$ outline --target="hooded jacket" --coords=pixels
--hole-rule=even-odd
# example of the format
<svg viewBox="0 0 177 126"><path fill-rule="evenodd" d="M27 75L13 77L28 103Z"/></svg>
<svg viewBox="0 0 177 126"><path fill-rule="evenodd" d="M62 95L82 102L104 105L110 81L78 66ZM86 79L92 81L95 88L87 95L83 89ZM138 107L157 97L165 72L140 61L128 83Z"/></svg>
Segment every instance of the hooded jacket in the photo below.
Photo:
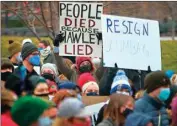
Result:
<svg viewBox="0 0 177 126"><path fill-rule="evenodd" d="M95 71L94 68L93 64L90 59L91 58L85 57L77 57L76 60L76 69L71 69L66 66L64 62L62 57L57 54L55 54L55 57L57 62L57 66L61 73L65 75L69 80L75 83L77 83L78 76L80 75L79 67L82 62L85 61L89 61L91 64L91 72L96 79L98 83L99 81L100 80L96 77L98 76L100 75L98 74L102 74L102 73L98 71L102 71L99 69Z"/></svg>

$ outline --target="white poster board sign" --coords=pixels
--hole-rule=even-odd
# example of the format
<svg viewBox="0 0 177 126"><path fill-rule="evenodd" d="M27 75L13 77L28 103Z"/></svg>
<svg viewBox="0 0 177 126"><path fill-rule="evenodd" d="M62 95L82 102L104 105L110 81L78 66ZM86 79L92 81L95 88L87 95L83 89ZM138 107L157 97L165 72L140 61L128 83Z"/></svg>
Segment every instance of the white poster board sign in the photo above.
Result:
<svg viewBox="0 0 177 126"><path fill-rule="evenodd" d="M96 38L96 33L100 31L101 31L101 15L103 10L103 6L102 3L88 3L64 2L60 2L59 9L60 7L60 20L59 25L60 23L60 31L64 33L65 34L65 38L64 42L60 43L60 55L63 56L80 56L97 57L101 57L102 47L102 43L99 42L97 36Z"/></svg>
<svg viewBox="0 0 177 126"><path fill-rule="evenodd" d="M159 25L158 21L141 19L124 17L118 16L102 15L102 25L103 47L103 54L104 66L109 67L114 67L116 62L119 68L136 69L143 70L147 70L149 65L151 68L151 70L161 70L161 55L160 40L159 29Z"/></svg>

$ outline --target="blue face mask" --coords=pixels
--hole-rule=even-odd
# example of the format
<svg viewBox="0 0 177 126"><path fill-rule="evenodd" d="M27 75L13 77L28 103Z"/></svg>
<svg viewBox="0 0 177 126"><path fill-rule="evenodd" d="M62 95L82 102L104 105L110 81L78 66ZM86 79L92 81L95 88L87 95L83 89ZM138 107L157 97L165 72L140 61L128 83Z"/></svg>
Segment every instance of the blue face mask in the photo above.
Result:
<svg viewBox="0 0 177 126"><path fill-rule="evenodd" d="M163 102L167 100L169 98L170 94L170 89L168 88L165 88L161 89L161 90L158 96L159 100Z"/></svg>
<svg viewBox="0 0 177 126"><path fill-rule="evenodd" d="M52 120L48 117L41 117L41 119L40 117L38 121L39 125L40 126L51 126L52 124Z"/></svg>
<svg viewBox="0 0 177 126"><path fill-rule="evenodd" d="M39 55L35 55L29 58L29 62L34 66L39 66L40 64L40 56Z"/></svg>
<svg viewBox="0 0 177 126"><path fill-rule="evenodd" d="M16 58L18 64L22 62L22 59L21 54L20 52Z"/></svg>
<svg viewBox="0 0 177 126"><path fill-rule="evenodd" d="M97 96L99 95L95 92L90 92L85 95L89 96Z"/></svg>
<svg viewBox="0 0 177 126"><path fill-rule="evenodd" d="M43 51L43 48L38 48L39 53L42 49Z"/></svg>

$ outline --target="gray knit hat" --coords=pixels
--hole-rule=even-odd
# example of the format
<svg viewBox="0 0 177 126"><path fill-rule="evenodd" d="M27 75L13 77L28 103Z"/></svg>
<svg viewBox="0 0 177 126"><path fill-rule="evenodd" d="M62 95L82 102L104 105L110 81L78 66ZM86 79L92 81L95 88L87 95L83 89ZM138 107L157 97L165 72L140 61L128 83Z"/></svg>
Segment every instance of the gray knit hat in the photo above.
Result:
<svg viewBox="0 0 177 126"><path fill-rule="evenodd" d="M28 43L30 42L26 43L25 43L22 48L21 55L22 55L22 59L25 60L25 58L29 56L31 54L36 51L38 51L37 47L32 43Z"/></svg>

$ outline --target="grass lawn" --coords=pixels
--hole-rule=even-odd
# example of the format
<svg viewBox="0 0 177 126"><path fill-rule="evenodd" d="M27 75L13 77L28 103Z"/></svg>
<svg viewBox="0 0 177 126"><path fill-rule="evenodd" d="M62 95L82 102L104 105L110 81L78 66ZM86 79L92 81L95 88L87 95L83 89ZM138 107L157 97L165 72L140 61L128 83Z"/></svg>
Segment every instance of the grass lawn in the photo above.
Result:
<svg viewBox="0 0 177 126"><path fill-rule="evenodd" d="M161 43L162 59L162 69L165 70L171 69L172 70L176 71L177 74L177 41L162 41ZM39 41L34 37L24 37L8 36L1 36L1 57L8 57L9 53L8 55L8 40L14 40L16 42L22 42L23 39L28 38L32 39L32 40L36 45ZM50 41L51 42L52 42L50 38L45 37L42 39L46 39Z"/></svg>

